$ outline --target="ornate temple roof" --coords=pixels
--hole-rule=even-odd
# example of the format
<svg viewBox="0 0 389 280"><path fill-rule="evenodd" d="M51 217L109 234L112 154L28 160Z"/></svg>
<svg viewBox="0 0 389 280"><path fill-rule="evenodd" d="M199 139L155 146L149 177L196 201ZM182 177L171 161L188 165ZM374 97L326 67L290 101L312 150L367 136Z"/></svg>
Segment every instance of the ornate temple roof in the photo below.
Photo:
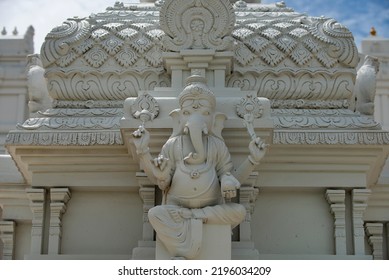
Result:
<svg viewBox="0 0 389 280"><path fill-rule="evenodd" d="M37 118L31 118L8 135L7 143L19 145L122 145L120 120L123 116L123 103L126 98L138 96L140 92L173 88L170 61L175 61L183 52L200 50L211 51L219 61L227 61L224 81L226 89L238 92L236 98L244 92L270 99L272 120L274 124L274 144L376 144L389 143L389 135L377 132L381 126L370 117L357 112L353 103L355 98L354 88L359 57L352 33L335 19L324 17L314 17L296 12L282 2L272 4L250 3L255 1L221 1L186 0L177 5L175 0L160 1L143 1L139 4L125 4L118 2L104 11L85 18L76 17L67 19L61 26L56 27L47 35L40 54L50 95L53 99L53 108L39 113ZM176 91L181 85L174 84ZM209 71L216 71L211 66Z"/></svg>
<svg viewBox="0 0 389 280"><path fill-rule="evenodd" d="M162 54L166 51L177 51L190 48L211 48L217 50L232 51L234 54L232 74L227 78L227 86L239 87L245 90L257 90L259 96L267 97L274 100L281 99L345 100L351 96L357 66L359 58L352 34L347 28L331 18L310 16L296 12L282 3L268 5L247 3L243 1L236 2L233 6L225 7L220 3L219 12L223 21L213 23L212 32L222 40L223 44L209 42L207 46L188 45L188 38L181 44L177 44L182 32L188 33L184 24L178 16L173 17L175 21L170 23L163 14L169 9L169 16L183 14L185 4L180 7L163 7L163 1L127 5L118 2L112 7L108 7L105 12L91 15L87 18L70 18L49 33L41 49L41 56L48 80L50 94L57 100L122 100L130 96L136 96L138 90L148 90L158 86L168 86L170 81L163 64ZM196 28L209 28L200 21L199 25L190 27L195 35ZM312 77L313 83L304 83L306 75ZM277 78L281 72L290 82ZM120 79L126 75L126 83ZM343 107L341 101L338 106Z"/></svg>

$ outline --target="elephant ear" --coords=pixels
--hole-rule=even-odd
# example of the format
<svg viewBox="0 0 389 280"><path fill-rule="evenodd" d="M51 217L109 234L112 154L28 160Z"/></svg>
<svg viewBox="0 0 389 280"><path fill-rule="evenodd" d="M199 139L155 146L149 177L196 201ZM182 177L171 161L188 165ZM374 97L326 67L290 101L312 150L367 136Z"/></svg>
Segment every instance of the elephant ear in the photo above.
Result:
<svg viewBox="0 0 389 280"><path fill-rule="evenodd" d="M170 137L170 138L175 137L181 134L179 115L180 117L180 109L175 109L169 113L169 116L172 118L173 122L173 131Z"/></svg>
<svg viewBox="0 0 389 280"><path fill-rule="evenodd" d="M224 127L224 122L227 118L225 114L218 112L217 111L214 115L214 119L212 131L213 135L224 141L221 134Z"/></svg>

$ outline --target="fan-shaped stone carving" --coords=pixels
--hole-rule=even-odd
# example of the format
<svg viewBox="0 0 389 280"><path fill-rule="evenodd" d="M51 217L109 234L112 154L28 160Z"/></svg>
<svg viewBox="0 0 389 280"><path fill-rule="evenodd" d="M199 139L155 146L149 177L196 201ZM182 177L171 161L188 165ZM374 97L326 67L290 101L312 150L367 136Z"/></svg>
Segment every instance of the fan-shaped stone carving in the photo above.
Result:
<svg viewBox="0 0 389 280"><path fill-rule="evenodd" d="M184 0L166 0L161 9L161 15L168 15L160 18L161 27L167 35L163 41L164 46L171 51L179 51L183 49L204 49L227 50L232 47L232 39L230 35L233 29L235 21L235 15L230 1L226 0Z"/></svg>

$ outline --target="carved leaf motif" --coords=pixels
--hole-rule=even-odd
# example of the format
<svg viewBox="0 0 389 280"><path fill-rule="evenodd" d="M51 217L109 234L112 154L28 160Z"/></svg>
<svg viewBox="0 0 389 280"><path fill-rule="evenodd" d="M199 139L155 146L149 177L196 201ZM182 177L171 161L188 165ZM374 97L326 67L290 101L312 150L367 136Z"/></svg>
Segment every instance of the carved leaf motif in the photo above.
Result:
<svg viewBox="0 0 389 280"><path fill-rule="evenodd" d="M162 65L162 61L161 52L159 49L155 48L154 48L149 51L149 53L148 51L144 57L153 67L157 67Z"/></svg>
<svg viewBox="0 0 389 280"><path fill-rule="evenodd" d="M136 28L137 30L141 31L149 29L149 28L154 26L153 24L145 22L141 22L143 23L134 23L132 26Z"/></svg>
<svg viewBox="0 0 389 280"><path fill-rule="evenodd" d="M111 55L115 55L120 49L123 44L123 42L113 36L109 37L109 38L102 42L102 47Z"/></svg>
<svg viewBox="0 0 389 280"><path fill-rule="evenodd" d="M131 40L132 39L138 34L138 31L135 30L131 28L126 28L124 29L117 33L117 34L120 38L124 40L127 39Z"/></svg>
<svg viewBox="0 0 389 280"><path fill-rule="evenodd" d="M110 33L106 30L101 28L97 29L93 31L92 32L91 37L97 42L101 41L105 39L109 36Z"/></svg>
<svg viewBox="0 0 389 280"><path fill-rule="evenodd" d="M296 38L301 38L305 36L310 33L305 29L301 28L297 28L295 29L294 29L290 32L288 33L292 36Z"/></svg>
<svg viewBox="0 0 389 280"><path fill-rule="evenodd" d="M294 26L294 24L286 22L282 22L274 24L274 26L279 27L277 28L287 29L293 26Z"/></svg>
<svg viewBox="0 0 389 280"><path fill-rule="evenodd" d="M304 45L312 52L316 53L322 48L318 42L312 38L310 37L303 39L303 41Z"/></svg>
<svg viewBox="0 0 389 280"><path fill-rule="evenodd" d="M151 48L153 44L152 43L147 37L143 36L139 36L138 38L130 42L130 45L136 50L140 53L143 54L143 53Z"/></svg>
<svg viewBox="0 0 389 280"><path fill-rule="evenodd" d="M158 29L155 29L151 30L145 33L149 36L149 37L161 40L162 38L165 34L162 30Z"/></svg>
<svg viewBox="0 0 389 280"><path fill-rule="evenodd" d="M243 40L253 35L254 33L254 32L246 28L241 28L237 29L232 32L232 36L235 38L240 39L238 40Z"/></svg>
<svg viewBox="0 0 389 280"><path fill-rule="evenodd" d="M296 47L297 43L291 38L286 36L282 36L275 41L275 45L286 53L288 54L289 53Z"/></svg>
<svg viewBox="0 0 389 280"><path fill-rule="evenodd" d="M121 30L119 29L124 25L121 23L113 22L111 23L106 24L103 26L110 30L115 31Z"/></svg>
<svg viewBox="0 0 389 280"><path fill-rule="evenodd" d="M236 47L235 52L235 59L243 66L247 65L250 61L252 61L255 57L252 53L245 45L241 44L240 44Z"/></svg>
<svg viewBox="0 0 389 280"><path fill-rule="evenodd" d="M74 47L74 49L77 53L77 54L81 55L85 53L92 48L94 43L93 40L92 40L88 38L89 39L87 39L83 41L78 45Z"/></svg>
<svg viewBox="0 0 389 280"><path fill-rule="evenodd" d="M70 51L64 56L60 57L57 61L58 65L61 67L66 67L70 65L77 57L76 53L74 51Z"/></svg>
<svg viewBox="0 0 389 280"><path fill-rule="evenodd" d="M85 60L93 67L97 68L104 64L105 61L107 60L108 56L105 51L101 48L97 46L95 46L84 55Z"/></svg>
<svg viewBox="0 0 389 280"><path fill-rule="evenodd" d="M254 31L257 31L267 26L267 24L261 23L249 23L251 24L247 24L247 27Z"/></svg>
<svg viewBox="0 0 389 280"><path fill-rule="evenodd" d="M295 63L301 66L305 64L312 59L312 55L311 54L306 48L301 45L291 52L290 56Z"/></svg>
<svg viewBox="0 0 389 280"><path fill-rule="evenodd" d="M285 57L286 56L275 47L270 47L265 50L264 50L260 56L265 62L272 66L275 66L282 61Z"/></svg>
<svg viewBox="0 0 389 280"><path fill-rule="evenodd" d="M330 57L327 53L322 50L320 50L317 55L316 54L318 60L325 66L328 68L330 68L334 66L337 62L338 61Z"/></svg>
<svg viewBox="0 0 389 280"><path fill-rule="evenodd" d="M271 43L266 39L262 37L255 37L245 41L245 45L249 47L251 51L259 53Z"/></svg>
<svg viewBox="0 0 389 280"><path fill-rule="evenodd" d="M259 33L261 34L267 38L269 39L273 39L277 37L282 34L281 32L273 28L268 28L264 30Z"/></svg>
<svg viewBox="0 0 389 280"><path fill-rule="evenodd" d="M115 58L118 63L122 66L124 67L128 67L132 65L137 61L138 57L138 55L134 51L129 48L125 48L123 49L115 55Z"/></svg>

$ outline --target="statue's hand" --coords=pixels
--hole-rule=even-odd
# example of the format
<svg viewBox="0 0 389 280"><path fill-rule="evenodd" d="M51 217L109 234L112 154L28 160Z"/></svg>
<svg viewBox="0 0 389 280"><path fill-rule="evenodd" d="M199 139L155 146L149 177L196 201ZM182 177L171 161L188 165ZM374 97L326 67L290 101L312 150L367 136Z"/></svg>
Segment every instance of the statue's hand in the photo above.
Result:
<svg viewBox="0 0 389 280"><path fill-rule="evenodd" d="M149 149L148 148L150 137L150 136L149 132L145 129L143 125L141 125L137 130L132 133L133 137L133 142L136 148L136 151L138 155L144 154L148 152Z"/></svg>
<svg viewBox="0 0 389 280"><path fill-rule="evenodd" d="M222 196L227 199L232 199L230 198L236 197L237 193L237 189L241 188L240 187L240 184L238 180L233 176L229 173L226 174L221 177L221 188Z"/></svg>
<svg viewBox="0 0 389 280"><path fill-rule="evenodd" d="M269 145L264 142L260 137L257 137L257 138L251 141L249 145L250 156L249 157L250 161L254 164L259 164L259 163L264 156L267 150L267 148Z"/></svg>
<svg viewBox="0 0 389 280"><path fill-rule="evenodd" d="M170 184L171 176L171 163L168 158L167 158L162 155L160 155L152 161L154 165L157 169L154 173L155 177L156 177L158 182L158 186L163 190Z"/></svg>

